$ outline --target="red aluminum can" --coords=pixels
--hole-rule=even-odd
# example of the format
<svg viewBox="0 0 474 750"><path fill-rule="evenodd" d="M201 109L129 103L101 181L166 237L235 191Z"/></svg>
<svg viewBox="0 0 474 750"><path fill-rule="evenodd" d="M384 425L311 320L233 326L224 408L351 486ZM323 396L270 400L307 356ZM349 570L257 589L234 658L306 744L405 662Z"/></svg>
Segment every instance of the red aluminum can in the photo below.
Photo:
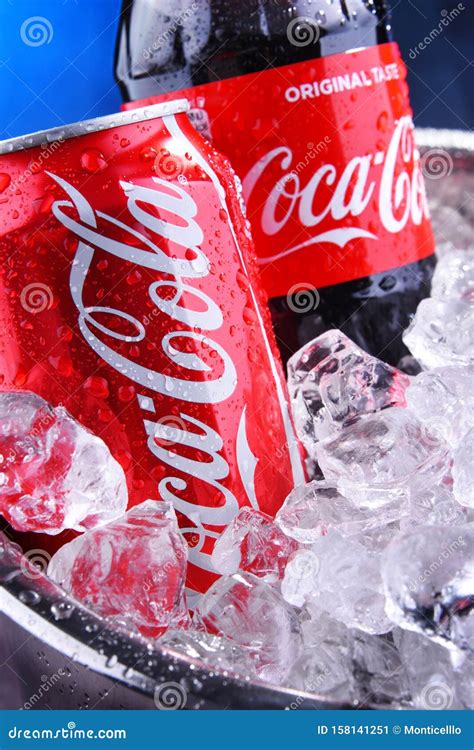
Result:
<svg viewBox="0 0 474 750"><path fill-rule="evenodd" d="M232 168L189 124L183 99L6 141L0 144L1 278L0 302L3 339L0 355L1 388L31 390L56 405L63 404L80 422L104 439L126 472L131 506L149 498L171 500L177 512L181 528L190 546L189 590L202 592L217 578L209 559L216 539L242 505L250 505L273 516L293 486L305 479L264 297L257 278L254 252Z"/></svg>

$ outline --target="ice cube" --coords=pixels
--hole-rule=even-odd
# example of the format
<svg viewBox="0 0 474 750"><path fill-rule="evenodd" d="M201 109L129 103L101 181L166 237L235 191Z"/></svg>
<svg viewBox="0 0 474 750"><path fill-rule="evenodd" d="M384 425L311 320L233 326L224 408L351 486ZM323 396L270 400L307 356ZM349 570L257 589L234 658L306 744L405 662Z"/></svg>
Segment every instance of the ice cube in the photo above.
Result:
<svg viewBox="0 0 474 750"><path fill-rule="evenodd" d="M357 692L353 671L352 648L352 641L349 629L342 623L330 617L327 613L313 605L310 612L305 612L305 618L302 622L303 644L303 652L292 669L287 683L291 687L322 695L325 699L329 699L345 703L352 703L356 700Z"/></svg>
<svg viewBox="0 0 474 750"><path fill-rule="evenodd" d="M463 365L474 364L474 305L459 300L427 298L423 300L418 307L414 319L403 335L403 339L406 345L425 370L450 364L451 365Z"/></svg>
<svg viewBox="0 0 474 750"><path fill-rule="evenodd" d="M443 441L425 430L422 425L407 409L393 408L374 415L365 416L354 424L347 427L334 437L318 443L316 447L316 454L326 480L335 483L340 492L358 506L373 508L401 501L418 488L425 488L438 482L448 471L450 459L448 447Z"/></svg>
<svg viewBox="0 0 474 750"><path fill-rule="evenodd" d="M53 408L39 396L28 392L9 392L0 394L0 512L14 528L20 531L32 531L56 534L65 529L83 531L116 518L125 511L127 504L127 490L124 472L103 441L91 433L77 422L61 407Z"/></svg>
<svg viewBox="0 0 474 750"><path fill-rule="evenodd" d="M263 513L244 506L218 540L214 548L212 559L212 563L216 571L224 575L232 575L238 571L247 572L270 581L275 581L282 577L284 568L289 557L298 548L298 544L292 539L288 538L270 517Z"/></svg>
<svg viewBox="0 0 474 750"><path fill-rule="evenodd" d="M408 376L365 352L339 330L330 330L307 344L290 358L288 365L289 389L298 433L310 456L314 454L314 442L329 436L339 429L352 423L360 417L389 407L405 405L404 393L410 381Z"/></svg>
<svg viewBox="0 0 474 750"><path fill-rule="evenodd" d="M469 302L474 303L474 250L467 251L459 250L446 255L439 259L433 276L431 293L432 297L443 299L457 299Z"/></svg>
<svg viewBox="0 0 474 750"><path fill-rule="evenodd" d="M350 627L375 634L388 632L393 627L385 612L385 599L380 571L380 555L371 552L356 540L344 537L336 531L330 530L327 535L318 539L309 549L295 553L287 567L282 585L282 593L292 601L298 596L311 612L312 607L325 611L333 618ZM297 565L300 576L296 576ZM311 563L308 554L313 556Z"/></svg>
<svg viewBox="0 0 474 750"><path fill-rule="evenodd" d="M293 665L286 681L287 685L291 688L320 696L325 700L337 702L342 706L355 704L357 693L356 685L353 673L351 660L347 653L347 648L342 643L324 644L305 648ZM295 699L295 708L299 708L298 699Z"/></svg>
<svg viewBox="0 0 474 750"><path fill-rule="evenodd" d="M310 619L302 622L304 649L302 654L295 664L288 679L288 686L319 694L327 699L335 700L347 704L357 704L358 709L379 704L397 704L408 699L408 692L406 675L397 649L390 634L382 635L371 635L356 629L350 629L313 605Z"/></svg>
<svg viewBox="0 0 474 750"><path fill-rule="evenodd" d="M408 500L405 496L380 508L364 509L358 507L338 492L335 486L325 481L313 481L292 490L276 517L276 522L286 534L302 544L314 543L320 537L326 535L331 528L337 530L345 537L351 537L396 521L406 516L410 508Z"/></svg>
<svg viewBox="0 0 474 750"><path fill-rule="evenodd" d="M442 438L451 446L456 446L474 425L474 366L447 366L423 372L413 379L406 393L408 407L426 427L428 431Z"/></svg>
<svg viewBox="0 0 474 750"><path fill-rule="evenodd" d="M396 628L394 632L394 639L397 646L407 679L413 707L420 710L458 710L474 708L474 664L471 658L467 658L459 663L452 664L450 651L442 646L426 638L418 633Z"/></svg>
<svg viewBox="0 0 474 750"><path fill-rule="evenodd" d="M199 601L193 618L194 624L208 632L229 638L248 653L255 664L258 676L262 679L279 684L286 678L301 649L301 635L300 626L295 610L284 601L276 587L248 573L243 573L219 579L202 597Z"/></svg>
<svg viewBox="0 0 474 750"><path fill-rule="evenodd" d="M468 524L461 526L419 526L396 537L382 555L382 573L387 600L386 611L392 621L403 628L413 630L449 647L468 650L474 648L474 613L472 609L474 586L474 563L472 556L474 541L474 529Z"/></svg>
<svg viewBox="0 0 474 750"><path fill-rule="evenodd" d="M323 610L319 609L312 603L310 611L305 612L301 623L304 647L312 647L322 644L347 646L350 636L350 631L345 624L331 617L328 613Z"/></svg>
<svg viewBox="0 0 474 750"><path fill-rule="evenodd" d="M354 668L357 675L360 695L359 700L359 708L369 705L399 703L407 701L409 697L409 692L407 676L401 660L400 654L393 641L392 634L378 636L366 634L356 630L351 630Z"/></svg>
<svg viewBox="0 0 474 750"><path fill-rule="evenodd" d="M154 638L159 636L169 627L187 625L188 619L184 591L187 562L187 547L179 532L174 512L166 503L149 500L136 506L111 523L89 531L63 546L53 556L48 567L48 575L74 597L101 616L125 623L127 627L135 627L142 635Z"/></svg>
<svg viewBox="0 0 474 750"><path fill-rule="evenodd" d="M400 521L400 530L409 530L416 525L459 525L466 522L466 515L463 508L457 503L450 487L441 485L411 493L409 509L409 514Z"/></svg>
<svg viewBox="0 0 474 750"><path fill-rule="evenodd" d="M366 530L353 537L353 539L363 546L369 552L378 555L385 550L385 549L399 531L400 526L400 522L394 522L374 528Z"/></svg>
<svg viewBox="0 0 474 750"><path fill-rule="evenodd" d="M235 642L223 637L211 634L201 630L189 629L185 630L169 630L158 640L157 644L173 654L178 654L201 662L208 669L217 669L229 672L247 679L253 678L256 674L253 662L248 653L239 647Z"/></svg>
<svg viewBox="0 0 474 750"><path fill-rule="evenodd" d="M317 578L320 565L319 557L311 550L307 549L296 553L289 561L285 569L284 576L281 585L281 591L285 600L294 606L303 607L307 600L317 588L318 583Z"/></svg>
<svg viewBox="0 0 474 750"><path fill-rule="evenodd" d="M464 438L462 442L455 451L453 455L453 466L452 470L454 495L457 501L463 506L474 508L474 427L464 436Z"/></svg>

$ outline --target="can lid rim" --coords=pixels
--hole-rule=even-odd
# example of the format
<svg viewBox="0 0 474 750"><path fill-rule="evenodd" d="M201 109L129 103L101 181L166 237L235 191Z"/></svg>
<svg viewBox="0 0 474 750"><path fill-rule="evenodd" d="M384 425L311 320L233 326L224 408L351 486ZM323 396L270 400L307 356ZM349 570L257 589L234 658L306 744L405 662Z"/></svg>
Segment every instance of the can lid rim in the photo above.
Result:
<svg viewBox="0 0 474 750"><path fill-rule="evenodd" d="M189 103L187 99L182 98L174 100L116 113L39 131L0 141L0 155L10 154L54 142L61 142L75 137L105 130L115 127L146 121L169 115L184 113L189 110Z"/></svg>

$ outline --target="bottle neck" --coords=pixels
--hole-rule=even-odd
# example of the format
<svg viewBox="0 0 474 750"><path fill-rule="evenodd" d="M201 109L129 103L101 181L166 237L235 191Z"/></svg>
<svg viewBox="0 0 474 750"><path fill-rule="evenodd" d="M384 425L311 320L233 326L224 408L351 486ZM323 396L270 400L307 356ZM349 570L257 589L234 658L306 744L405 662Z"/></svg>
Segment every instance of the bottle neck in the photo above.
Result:
<svg viewBox="0 0 474 750"><path fill-rule="evenodd" d="M122 25L118 48L117 77L130 98L165 93L262 70L380 44L390 41L390 26L385 0L335 0L329 4L324 0L209 0L184 0L174 3L175 15L164 15L159 3L148 0L125 0Z"/></svg>
<svg viewBox="0 0 474 750"><path fill-rule="evenodd" d="M228 8L228 0L218 0L211 3L211 33L209 40L200 57L190 68L194 85L280 66L344 52L350 49L373 46L390 40L386 10L383 2L367 3L362 0L338 0L330 5L325 2L317 2L281 0L277 3L267 0L254 0L244 3L246 7L245 22L242 22L242 3L237 3L232 13Z"/></svg>

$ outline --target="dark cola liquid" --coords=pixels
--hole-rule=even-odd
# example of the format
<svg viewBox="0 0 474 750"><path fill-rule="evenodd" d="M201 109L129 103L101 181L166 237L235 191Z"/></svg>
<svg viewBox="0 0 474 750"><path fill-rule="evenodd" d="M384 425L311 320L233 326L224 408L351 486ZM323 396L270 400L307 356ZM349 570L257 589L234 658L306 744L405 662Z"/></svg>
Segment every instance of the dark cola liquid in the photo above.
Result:
<svg viewBox="0 0 474 750"><path fill-rule="evenodd" d="M130 101L288 64L344 52L349 49L368 47L391 41L391 30L386 3L382 0L301 0L295 3L284 0L182 0L174 3L157 0L125 0L116 53L116 74L125 99ZM291 310L296 307L286 296L269 300L277 340L284 361L305 343L329 328L338 327L368 351L395 365L407 352L400 338L420 301L429 294L434 258L429 258L376 275L319 289L320 300L316 310L306 314ZM319 39L315 44L295 46L289 42L287 32L289 21L301 17L312 20L319 26Z"/></svg>

